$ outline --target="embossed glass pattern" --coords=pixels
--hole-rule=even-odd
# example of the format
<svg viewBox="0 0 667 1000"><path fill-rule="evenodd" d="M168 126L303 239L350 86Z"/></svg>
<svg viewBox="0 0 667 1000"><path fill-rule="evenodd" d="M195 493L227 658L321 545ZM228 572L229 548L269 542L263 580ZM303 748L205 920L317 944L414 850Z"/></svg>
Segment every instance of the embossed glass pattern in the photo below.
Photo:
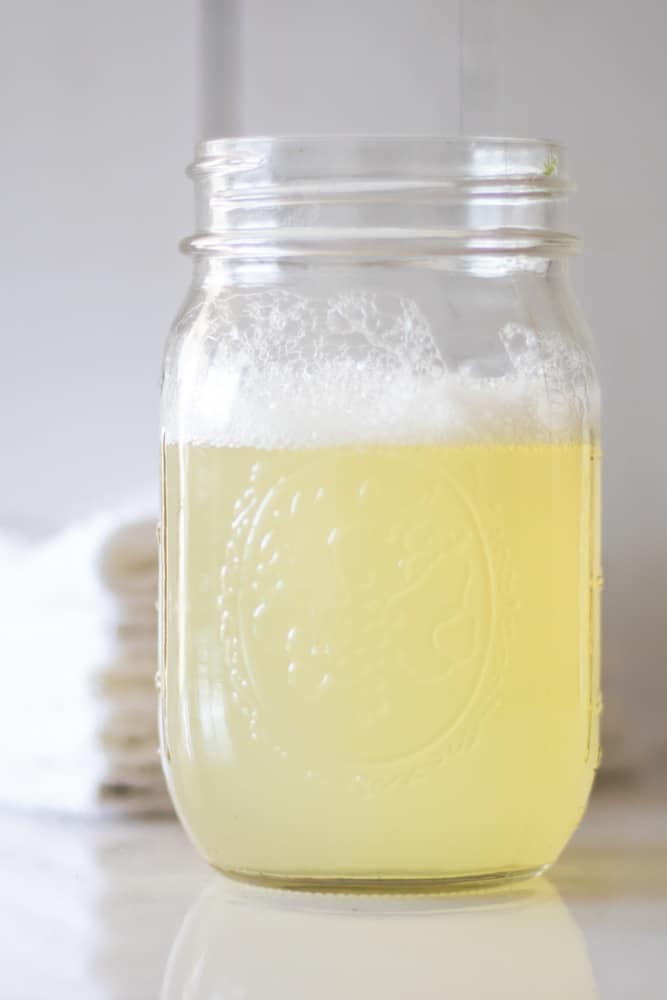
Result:
<svg viewBox="0 0 667 1000"><path fill-rule="evenodd" d="M541 871L556 859L584 811L598 758L599 504L598 396L588 332L569 287L567 257L577 246L558 221L569 186L561 147L536 140L356 139L217 140L199 145L194 167L199 230L184 246L194 255L194 280L168 340L163 376L161 736L164 765L178 813L195 844L213 865L237 876L289 886L414 887L523 876Z"/></svg>

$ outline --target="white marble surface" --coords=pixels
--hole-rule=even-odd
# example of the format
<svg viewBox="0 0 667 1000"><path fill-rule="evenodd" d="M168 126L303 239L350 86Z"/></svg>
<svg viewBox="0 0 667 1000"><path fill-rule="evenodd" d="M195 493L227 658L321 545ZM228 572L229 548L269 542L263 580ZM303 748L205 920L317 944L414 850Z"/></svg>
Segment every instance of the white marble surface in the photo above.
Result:
<svg viewBox="0 0 667 1000"><path fill-rule="evenodd" d="M356 1000L509 998L513 1000L667 998L667 794L656 787L597 792L580 831L551 875L511 891L416 898L311 895L266 891L236 884L210 871L198 858L175 822L87 822L11 814L0 815L0 999L5 1000L112 1000L255 1000Z"/></svg>

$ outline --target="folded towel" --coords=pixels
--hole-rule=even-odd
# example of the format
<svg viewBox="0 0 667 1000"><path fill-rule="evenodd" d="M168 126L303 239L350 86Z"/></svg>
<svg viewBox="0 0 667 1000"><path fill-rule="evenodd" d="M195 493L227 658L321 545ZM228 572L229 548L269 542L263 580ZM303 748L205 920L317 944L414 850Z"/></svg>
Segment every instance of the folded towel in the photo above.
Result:
<svg viewBox="0 0 667 1000"><path fill-rule="evenodd" d="M101 578L110 593L129 602L135 594L141 600L154 591L155 583L157 534L155 520L142 520L121 522L103 544L99 553L98 564Z"/></svg>
<svg viewBox="0 0 667 1000"><path fill-rule="evenodd" d="M157 610L158 566L154 503L146 499L100 514L37 543L0 535L0 599L4 620L0 641L0 663L4 713L1 740L7 746L0 756L0 802L27 807L80 812L164 812L170 807L158 756L156 674L157 664Z"/></svg>

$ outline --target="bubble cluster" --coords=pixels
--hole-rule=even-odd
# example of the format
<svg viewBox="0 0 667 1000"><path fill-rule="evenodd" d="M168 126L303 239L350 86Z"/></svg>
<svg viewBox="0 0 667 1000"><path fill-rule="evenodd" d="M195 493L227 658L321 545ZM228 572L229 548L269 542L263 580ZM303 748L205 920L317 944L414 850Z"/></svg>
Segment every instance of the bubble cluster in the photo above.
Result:
<svg viewBox="0 0 667 1000"><path fill-rule="evenodd" d="M285 290L234 294L218 299L200 315L183 348L177 391L167 392L166 427L167 440L234 447L281 448L323 447L350 444L390 444L542 441L578 439L596 403L591 397L586 352L557 334L538 333L517 323L507 324L498 331L497 350L505 359L501 375L483 375L484 359L449 368L426 319L414 301L399 295L356 292L315 300Z"/></svg>

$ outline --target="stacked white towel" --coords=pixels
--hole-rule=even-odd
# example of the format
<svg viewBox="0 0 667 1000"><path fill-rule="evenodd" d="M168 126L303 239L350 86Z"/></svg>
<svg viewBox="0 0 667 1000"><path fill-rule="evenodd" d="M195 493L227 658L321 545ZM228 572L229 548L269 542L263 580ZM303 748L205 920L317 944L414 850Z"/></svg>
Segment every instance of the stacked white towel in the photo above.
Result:
<svg viewBox="0 0 667 1000"><path fill-rule="evenodd" d="M163 812L170 807L158 756L157 709L155 678L157 663L157 609L158 569L155 518L147 513L150 507L144 504L93 517L37 544L6 538L0 546L0 606L3 620L0 635L0 673L2 677L2 737L7 749L0 756L0 803L78 812Z"/></svg>

